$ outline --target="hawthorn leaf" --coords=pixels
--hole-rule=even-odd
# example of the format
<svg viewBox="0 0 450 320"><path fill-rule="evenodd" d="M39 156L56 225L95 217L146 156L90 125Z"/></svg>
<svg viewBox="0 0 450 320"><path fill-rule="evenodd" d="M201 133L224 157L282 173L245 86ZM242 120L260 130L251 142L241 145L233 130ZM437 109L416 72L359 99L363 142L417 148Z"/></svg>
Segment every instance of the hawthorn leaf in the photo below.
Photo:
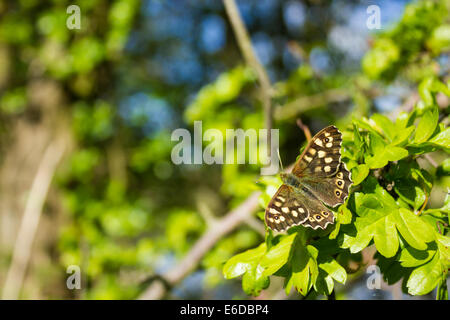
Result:
<svg viewBox="0 0 450 320"><path fill-rule="evenodd" d="M360 184L368 175L370 170L369 171L369 167L365 164L360 164L352 169L352 177L353 183L355 186Z"/></svg>
<svg viewBox="0 0 450 320"><path fill-rule="evenodd" d="M393 213L396 225L398 230L408 244L417 249L424 250L428 247L426 243L432 241L434 238L434 233L427 223L423 221L412 212L409 209L401 208Z"/></svg>
<svg viewBox="0 0 450 320"><path fill-rule="evenodd" d="M236 255L229 259L225 264L223 268L223 271L225 278L230 279L237 277L243 274L252 269L255 269L260 260L266 252L266 245L267 244L263 243L256 248L248 250L242 253Z"/></svg>
<svg viewBox="0 0 450 320"><path fill-rule="evenodd" d="M264 269L265 267L264 275L270 275L274 273L279 270L282 266L288 262L289 257L292 245L294 241L297 234L294 233L284 237L275 245L270 248L261 259L260 264Z"/></svg>
<svg viewBox="0 0 450 320"><path fill-rule="evenodd" d="M413 270L407 282L408 293L415 295L422 295L426 294L430 292L438 285L442 271L442 265L440 261L439 252L436 252L433 258L427 263Z"/></svg>
<svg viewBox="0 0 450 320"><path fill-rule="evenodd" d="M242 279L242 286L243 290L246 294L254 296L258 296L262 290L267 288L270 284L270 279L268 276L264 276L263 271L265 270L259 265L255 266L257 267L249 270L245 273Z"/></svg>
<svg viewBox="0 0 450 320"><path fill-rule="evenodd" d="M319 262L319 268L325 271L334 279L339 282L343 284L345 284L347 277L347 273L343 267L334 259L331 258L325 261Z"/></svg>
<svg viewBox="0 0 450 320"><path fill-rule="evenodd" d="M392 142L396 134L396 129L394 124L390 119L385 116L381 114L374 114L371 118L383 132L388 139L388 140Z"/></svg>
<svg viewBox="0 0 450 320"><path fill-rule="evenodd" d="M414 143L421 143L427 141L431 137L435 130L438 123L439 115L437 108L433 108L426 111L423 115L417 127L414 139Z"/></svg>

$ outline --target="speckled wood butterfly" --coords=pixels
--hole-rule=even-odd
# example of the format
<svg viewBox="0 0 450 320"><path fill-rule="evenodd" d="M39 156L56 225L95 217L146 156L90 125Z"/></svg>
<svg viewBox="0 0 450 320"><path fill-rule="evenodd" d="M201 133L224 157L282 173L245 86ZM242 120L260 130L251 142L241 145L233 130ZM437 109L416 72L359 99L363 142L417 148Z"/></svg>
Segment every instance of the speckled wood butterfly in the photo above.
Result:
<svg viewBox="0 0 450 320"><path fill-rule="evenodd" d="M315 229L319 228L324 229L330 224L334 223L334 213L326 206L335 207L344 202L349 193L349 189L352 184L351 174L341 160L341 153L342 133L334 126L330 126L323 129L312 138L296 162L291 173L280 173L283 184L278 190L270 201L265 213L265 221L269 228L276 231L283 231L295 225L301 225Z"/></svg>

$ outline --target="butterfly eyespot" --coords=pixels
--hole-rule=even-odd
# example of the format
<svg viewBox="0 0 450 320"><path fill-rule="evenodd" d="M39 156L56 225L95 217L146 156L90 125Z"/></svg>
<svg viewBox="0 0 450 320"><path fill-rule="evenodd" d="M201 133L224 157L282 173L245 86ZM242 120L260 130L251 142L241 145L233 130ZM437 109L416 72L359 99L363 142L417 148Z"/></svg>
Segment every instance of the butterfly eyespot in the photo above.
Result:
<svg viewBox="0 0 450 320"><path fill-rule="evenodd" d="M319 221L323 218L319 215L316 215L316 219Z"/></svg>
<svg viewBox="0 0 450 320"><path fill-rule="evenodd" d="M338 197L339 196L341 195L340 191L336 190L335 189L335 193Z"/></svg>
<svg viewBox="0 0 450 320"><path fill-rule="evenodd" d="M342 185L342 181L337 181L338 186L341 186Z"/></svg>
<svg viewBox="0 0 450 320"><path fill-rule="evenodd" d="M322 211L322 213L324 216L328 216L328 212L324 211Z"/></svg>
<svg viewBox="0 0 450 320"><path fill-rule="evenodd" d="M328 143L329 142L329 138L325 138L325 143Z"/></svg>
<svg viewBox="0 0 450 320"><path fill-rule="evenodd" d="M275 216L274 219L277 220L279 219L279 216Z"/></svg>

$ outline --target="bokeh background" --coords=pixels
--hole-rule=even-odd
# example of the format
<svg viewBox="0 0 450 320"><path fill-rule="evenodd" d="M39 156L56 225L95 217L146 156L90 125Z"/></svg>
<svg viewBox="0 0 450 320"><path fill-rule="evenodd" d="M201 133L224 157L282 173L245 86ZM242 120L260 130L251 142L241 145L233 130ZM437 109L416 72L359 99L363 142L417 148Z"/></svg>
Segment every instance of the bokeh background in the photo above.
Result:
<svg viewBox="0 0 450 320"><path fill-rule="evenodd" d="M264 128L264 118L259 83L243 57L222 1L216 0L92 0L76 1L0 0L0 287L4 298L47 299L133 299L141 297L157 279L156 275L175 268L190 251L196 240L217 220L246 199L257 187L259 165L174 165L171 160L171 132L177 128L193 129L194 120L203 120L203 128ZM250 36L252 45L273 86L274 128L280 128L280 152L284 164L293 162L306 138L296 124L297 117L314 133L330 123L345 126L354 117L362 117L375 111L389 114L417 100L417 85L425 76L433 75L449 79L449 2L435 1L261 0L237 0L237 6ZM224 280L221 269L224 262L236 253L255 246L264 239L264 223L255 214L222 237L160 298L247 299L239 280ZM382 285L382 290L371 291L366 288L367 274L363 268L349 279L348 285L337 288L338 297L344 299L389 299L412 298L402 294L399 286ZM81 29L67 29L67 6L77 4L81 11ZM66 285L69 265L79 266L81 271L81 290L69 290ZM366 25L369 5L380 6L381 29L370 30ZM275 283L259 297L269 299L286 299L281 283ZM386 35L385 40L376 42L381 35ZM294 292L289 298L299 298Z"/></svg>

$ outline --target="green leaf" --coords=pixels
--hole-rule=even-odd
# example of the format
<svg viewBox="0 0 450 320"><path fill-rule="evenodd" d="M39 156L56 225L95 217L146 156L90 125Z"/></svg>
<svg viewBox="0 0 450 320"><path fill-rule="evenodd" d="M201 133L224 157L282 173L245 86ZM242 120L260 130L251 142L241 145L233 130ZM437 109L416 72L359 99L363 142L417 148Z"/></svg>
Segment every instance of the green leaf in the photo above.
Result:
<svg viewBox="0 0 450 320"><path fill-rule="evenodd" d="M395 227L395 222L389 211L384 206L380 206L377 208L367 208L368 214L363 217L357 218L355 223L358 233L355 242L359 244L358 251L361 250L367 246L369 241L373 238L378 251L385 257L391 257L395 255L399 245L397 233ZM356 247L354 242L351 249L352 252L356 252ZM366 245L363 247L360 245Z"/></svg>
<svg viewBox="0 0 450 320"><path fill-rule="evenodd" d="M425 263L431 259L435 255L437 247L434 242L425 250L418 250L410 246L406 246L401 252L399 258L400 263L404 267L416 267L421 265Z"/></svg>
<svg viewBox="0 0 450 320"><path fill-rule="evenodd" d="M317 259L318 250L312 246L303 246L300 241L296 241L295 246L292 257L290 261L291 267L291 275L286 280L286 288L285 286L286 293L290 292L293 285L300 294L305 295L309 292L310 288L314 285L317 279L319 272L316 259Z"/></svg>
<svg viewBox="0 0 450 320"><path fill-rule="evenodd" d="M368 176L369 172L370 171L368 166L365 164L360 164L352 169L352 179L355 186L359 184Z"/></svg>
<svg viewBox="0 0 450 320"><path fill-rule="evenodd" d="M270 283L270 278L264 275L264 268L259 263L266 251L266 243L263 243L255 249L248 250L233 257L226 262L223 268L223 273L226 279L231 279L243 275L242 282L242 288L247 294L255 296L259 295L260 291L268 287Z"/></svg>
<svg viewBox="0 0 450 320"><path fill-rule="evenodd" d="M325 271L334 279L339 282L343 284L345 284L347 277L347 273L343 267L334 259L330 257L329 259L325 261L319 262L319 268Z"/></svg>
<svg viewBox="0 0 450 320"><path fill-rule="evenodd" d="M387 165L388 161L397 161L407 156L408 156L408 151L402 147L398 147L390 145L386 146L382 144L381 139L377 138L373 139L372 137L373 144L372 142L372 155L367 155L365 161L367 165L368 165L370 169L374 169L381 168Z"/></svg>
<svg viewBox="0 0 450 320"><path fill-rule="evenodd" d="M374 114L371 118L383 132L388 139L392 142L396 134L396 130L395 126L391 121L390 119L383 115L379 114Z"/></svg>
<svg viewBox="0 0 450 320"><path fill-rule="evenodd" d="M412 212L404 208L401 208L393 213L396 225L398 230L401 234L408 244L417 249L424 250L428 247L426 243L432 241L434 238L434 233L432 229L423 221Z"/></svg>
<svg viewBox="0 0 450 320"><path fill-rule="evenodd" d="M343 205L339 207L338 214L338 218L340 223L343 224L347 224L351 223L352 217L352 212L348 209L346 205Z"/></svg>
<svg viewBox="0 0 450 320"><path fill-rule="evenodd" d="M431 137L435 130L438 123L439 115L437 108L432 108L432 109L425 111L415 133L414 142L417 143L421 143L426 141Z"/></svg>
<svg viewBox="0 0 450 320"><path fill-rule="evenodd" d="M263 243L255 249L251 249L239 254L234 256L226 262L223 268L223 274L227 279L231 279L239 276L245 273L250 270L255 269L259 261L266 252L266 245L267 244Z"/></svg>
<svg viewBox="0 0 450 320"><path fill-rule="evenodd" d="M411 135L414 130L415 130L415 126L410 126L406 128L398 128L396 134L396 135L391 144L392 145L400 145L404 143Z"/></svg>
<svg viewBox="0 0 450 320"><path fill-rule="evenodd" d="M320 294L326 295L330 295L332 292L334 288L334 282L332 277L324 271L320 269L319 270L319 274L315 284L314 285L314 289Z"/></svg>
<svg viewBox="0 0 450 320"><path fill-rule="evenodd" d="M391 146L387 146L385 149L385 157L390 161L397 161L407 156L408 156L408 152L406 149L399 147Z"/></svg>
<svg viewBox="0 0 450 320"><path fill-rule="evenodd" d="M427 142L429 143L436 146L444 148L445 150L449 150L450 148L450 128L446 128L446 129L442 131Z"/></svg>
<svg viewBox="0 0 450 320"><path fill-rule="evenodd" d="M290 253L291 248L296 236L296 232L292 234L284 237L280 240L278 244L274 245L263 257L260 262L260 265L265 268L264 275L270 275L274 273L280 269L288 260Z"/></svg>
<svg viewBox="0 0 450 320"><path fill-rule="evenodd" d="M263 275L264 269L259 265L251 269L245 273L242 279L242 287L245 293L249 295L256 296L260 294L261 290L266 289L270 285L270 281L269 277Z"/></svg>
<svg viewBox="0 0 450 320"><path fill-rule="evenodd" d="M422 295L426 294L430 292L438 285L440 278L442 270L442 266L439 257L439 251L434 256L432 260L418 268L414 269L411 274L407 282L408 293L415 295Z"/></svg>

